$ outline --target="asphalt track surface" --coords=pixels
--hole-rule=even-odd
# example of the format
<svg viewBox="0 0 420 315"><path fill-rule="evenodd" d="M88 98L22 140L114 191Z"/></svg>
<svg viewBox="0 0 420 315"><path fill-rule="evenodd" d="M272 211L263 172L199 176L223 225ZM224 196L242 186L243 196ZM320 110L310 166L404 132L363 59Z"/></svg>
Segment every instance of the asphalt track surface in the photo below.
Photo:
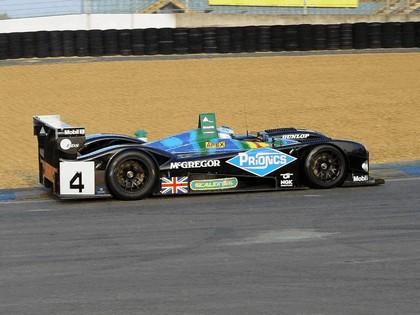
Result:
<svg viewBox="0 0 420 315"><path fill-rule="evenodd" d="M0 203L1 266L0 279L0 314L418 314L420 309L420 177L389 178L385 185L375 187L240 194L232 194L153 198L132 202L110 200L60 201L52 198L29 201L13 201Z"/></svg>

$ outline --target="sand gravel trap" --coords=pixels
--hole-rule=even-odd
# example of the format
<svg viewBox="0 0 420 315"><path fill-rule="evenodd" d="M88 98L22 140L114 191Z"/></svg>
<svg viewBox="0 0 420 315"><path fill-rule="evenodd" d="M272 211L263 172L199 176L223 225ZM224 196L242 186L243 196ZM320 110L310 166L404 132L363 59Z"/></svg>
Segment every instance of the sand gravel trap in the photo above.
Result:
<svg viewBox="0 0 420 315"><path fill-rule="evenodd" d="M2 117L0 129L2 162L0 168L0 188L24 187L37 185L37 162L36 139L32 134L32 115L60 114L63 120L71 124L87 126L87 133L108 132L131 134L138 129L149 130L149 139L153 140L166 135L196 127L199 112L216 112L219 124L229 125L239 132L277 127L294 127L318 130L336 138L353 139L364 143L370 150L372 163L414 160L420 159L420 100L420 54L416 53L401 54L345 55L206 59L196 60L150 61L121 61L115 62L12 66L0 68L0 102L2 110Z"/></svg>

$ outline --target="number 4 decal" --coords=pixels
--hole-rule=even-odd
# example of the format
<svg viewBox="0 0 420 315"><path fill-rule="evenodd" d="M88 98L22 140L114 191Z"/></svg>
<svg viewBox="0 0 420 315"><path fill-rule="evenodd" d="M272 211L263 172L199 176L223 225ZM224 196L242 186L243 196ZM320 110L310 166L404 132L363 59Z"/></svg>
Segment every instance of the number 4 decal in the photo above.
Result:
<svg viewBox="0 0 420 315"><path fill-rule="evenodd" d="M82 193L85 186L83 184L82 178L82 174L81 172L77 172L70 181L70 189L78 189L80 194L81 193ZM76 182L76 181L78 181L77 185Z"/></svg>
<svg viewBox="0 0 420 315"><path fill-rule="evenodd" d="M60 195L95 195L95 179L94 162L60 162Z"/></svg>

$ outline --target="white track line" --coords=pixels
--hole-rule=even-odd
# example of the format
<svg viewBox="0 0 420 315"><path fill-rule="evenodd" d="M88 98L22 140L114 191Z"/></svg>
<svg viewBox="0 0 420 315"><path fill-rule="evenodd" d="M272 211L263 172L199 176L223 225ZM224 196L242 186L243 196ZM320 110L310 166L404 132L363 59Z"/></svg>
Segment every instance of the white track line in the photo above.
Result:
<svg viewBox="0 0 420 315"><path fill-rule="evenodd" d="M392 182L409 181L413 181L420 180L420 177L412 177L408 178L397 178L385 179L385 185L388 182Z"/></svg>

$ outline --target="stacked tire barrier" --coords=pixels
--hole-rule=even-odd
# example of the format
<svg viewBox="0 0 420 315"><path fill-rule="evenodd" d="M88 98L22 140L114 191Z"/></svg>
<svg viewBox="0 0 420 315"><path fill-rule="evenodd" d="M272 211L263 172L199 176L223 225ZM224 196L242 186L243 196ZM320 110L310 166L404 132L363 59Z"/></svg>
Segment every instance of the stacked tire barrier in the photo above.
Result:
<svg viewBox="0 0 420 315"><path fill-rule="evenodd" d="M78 56L151 55L161 54L165 55L178 54L263 52L272 51L295 51L392 48L405 48L420 47L420 22L411 22L403 23L394 22L390 23L366 23L323 25L312 25L308 24L296 25L254 26L237 27L175 28L160 28L113 30L46 31L0 34L0 60L4 59L62 57Z"/></svg>

